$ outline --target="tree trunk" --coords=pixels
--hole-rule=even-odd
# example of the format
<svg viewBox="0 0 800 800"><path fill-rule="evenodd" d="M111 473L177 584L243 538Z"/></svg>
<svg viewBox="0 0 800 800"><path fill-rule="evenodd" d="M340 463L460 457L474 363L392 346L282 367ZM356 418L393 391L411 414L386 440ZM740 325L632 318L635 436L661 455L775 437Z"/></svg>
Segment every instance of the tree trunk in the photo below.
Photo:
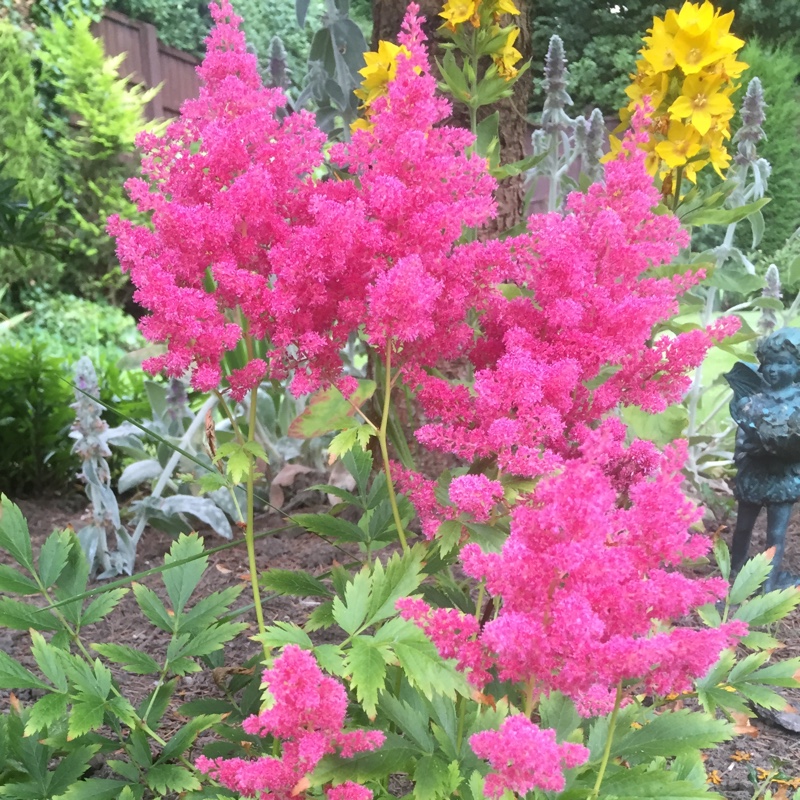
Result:
<svg viewBox="0 0 800 800"><path fill-rule="evenodd" d="M531 89L530 73L526 73L515 85L512 97L504 99L493 105L481 108L478 115L479 120L499 110L499 134L502 164L520 160L530 152L530 132L526 117L528 101ZM506 230L522 220L523 201L524 197L523 175L501 181L497 191L498 217L490 227L493 232ZM379 40L396 40L407 6L407 0L373 0L373 30L372 49L376 51ZM417 0L421 13L426 19L423 29L429 38L429 51L432 57L439 54L438 43L441 20L438 16L443 4L440 0ZM518 0L517 4L521 12L519 16L512 19L520 28L520 33L515 43L516 48L522 53L524 63L531 59L531 36L528 0ZM450 123L463 127L469 127L469 116L466 107L456 103Z"/></svg>

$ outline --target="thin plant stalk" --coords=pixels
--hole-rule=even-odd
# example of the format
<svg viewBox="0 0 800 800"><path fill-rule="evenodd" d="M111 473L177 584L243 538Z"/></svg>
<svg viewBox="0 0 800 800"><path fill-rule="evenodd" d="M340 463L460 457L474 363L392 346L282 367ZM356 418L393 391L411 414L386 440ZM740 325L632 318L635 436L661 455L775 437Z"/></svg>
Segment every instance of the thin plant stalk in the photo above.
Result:
<svg viewBox="0 0 800 800"><path fill-rule="evenodd" d="M392 344L391 339L387 344L385 360L385 376L384 399L381 422L378 432L378 438L386 476L388 492L394 520L403 552L408 552L408 545L400 514L390 468L387 440L387 432L389 420L392 384L391 375L391 364Z"/></svg>
<svg viewBox="0 0 800 800"><path fill-rule="evenodd" d="M265 631L265 626L258 582L258 570L255 553L254 542L254 487L256 459L252 454L248 454L246 526L245 531L245 538L248 556L250 578L259 635L263 635ZM253 442L255 438L257 402L257 387L251 390L247 442ZM267 645L263 645L266 657L267 653Z"/></svg>
<svg viewBox="0 0 800 800"><path fill-rule="evenodd" d="M597 800L609 759L614 736L618 713L621 705L622 695L622 685L620 681L617 688L614 705L609 722L608 731L604 750L596 781L588 800Z"/></svg>

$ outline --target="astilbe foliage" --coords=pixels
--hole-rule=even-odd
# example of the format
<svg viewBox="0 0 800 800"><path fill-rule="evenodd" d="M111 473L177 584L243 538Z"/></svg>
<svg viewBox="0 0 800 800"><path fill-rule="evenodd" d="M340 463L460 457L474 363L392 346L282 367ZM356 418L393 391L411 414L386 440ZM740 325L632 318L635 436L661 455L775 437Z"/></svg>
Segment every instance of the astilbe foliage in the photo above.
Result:
<svg viewBox="0 0 800 800"><path fill-rule="evenodd" d="M254 797L260 800L285 800L303 797L302 782L314 769L323 756L339 750L343 757L350 757L359 752L374 750L383 744L384 734L378 731L343 731L347 706L347 696L343 686L333 678L323 675L312 654L290 644L263 674L263 681L271 695L272 705L260 713L246 719L241 727L249 734L274 737L281 742L281 757L264 756L253 760L236 758L230 759L199 757L197 767L223 784L247 797ZM347 782L328 791L330 800L371 800L372 794L368 789L352 782Z"/></svg>

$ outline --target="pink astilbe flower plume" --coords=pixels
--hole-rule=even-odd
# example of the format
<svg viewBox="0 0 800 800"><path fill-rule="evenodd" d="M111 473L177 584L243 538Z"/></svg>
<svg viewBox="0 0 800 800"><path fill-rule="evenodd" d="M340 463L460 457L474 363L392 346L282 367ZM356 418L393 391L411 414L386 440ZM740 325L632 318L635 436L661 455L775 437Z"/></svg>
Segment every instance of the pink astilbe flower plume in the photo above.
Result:
<svg viewBox="0 0 800 800"><path fill-rule="evenodd" d="M220 385L223 358L245 335L267 343L267 355L228 377L232 395L238 399L265 378L284 379L292 374L295 393L309 392L342 376L340 352L351 332L365 326L368 342L383 352L390 343L399 352L393 364L412 363L418 368L461 354L471 346L473 331L467 321L469 309L480 308L492 291L484 276L498 255L493 245L458 244L464 224L478 226L494 215L494 184L483 158L464 152L474 139L468 131L443 124L451 106L436 94L436 80L430 71L416 6L409 7L401 37L410 57L401 59L387 95L375 101L371 132L358 131L349 144L333 146L329 154L330 165L350 172L356 180L314 180L311 173L323 164L325 137L309 112L281 113L286 100L280 90L264 88L228 0L210 5L215 24L208 41L208 55L199 70L202 85L198 99L187 102L162 138L146 133L139 138L145 178L130 181L127 188L140 210L152 213L152 229L112 217L108 230L117 237L118 258L136 286L135 300L149 312L140 326L148 339L166 343L167 352L148 361L145 368L178 376L191 368L193 386L206 392Z"/></svg>
<svg viewBox="0 0 800 800"><path fill-rule="evenodd" d="M346 690L338 681L322 674L312 654L290 644L262 676L272 699L272 705L261 713L248 718L241 724L246 733L263 736L270 735L281 741L281 757L266 756L253 760L198 757L197 767L231 789L259 800L284 800L301 797L303 782L325 755L338 751L346 758L359 752L379 749L385 739L381 731L344 730L347 702ZM348 782L328 791L329 800L370 800L372 792L357 784Z"/></svg>
<svg viewBox="0 0 800 800"><path fill-rule="evenodd" d="M498 798L507 790L523 795L535 789L552 792L560 792L565 788L564 768L573 768L586 762L590 754L588 749L581 745L572 743L557 744L555 731L540 728L522 715L506 717L498 731L489 730L480 732L470 737L470 745L478 757L488 760L494 771L487 776L485 783L485 792L489 797Z"/></svg>

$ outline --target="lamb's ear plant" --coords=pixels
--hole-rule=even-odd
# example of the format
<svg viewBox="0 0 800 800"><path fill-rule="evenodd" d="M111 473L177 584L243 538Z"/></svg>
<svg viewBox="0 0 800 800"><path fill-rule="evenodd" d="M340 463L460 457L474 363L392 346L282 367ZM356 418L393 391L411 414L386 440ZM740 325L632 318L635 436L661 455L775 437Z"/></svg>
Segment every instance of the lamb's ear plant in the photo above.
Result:
<svg viewBox="0 0 800 800"><path fill-rule="evenodd" d="M200 671L223 647L247 626L231 617L241 586L233 586L197 599L194 595L209 562L197 535L179 537L166 557L162 574L169 605L165 605L152 589L134 581L131 588L139 611L165 639L159 655L127 643L94 642L93 626L116 612L128 588L112 588L86 600L89 565L73 531L52 532L35 558L28 529L20 510L4 496L0 500L0 550L14 563L0 565L0 626L30 632L34 666L30 669L0 650L0 689L33 692L34 702L24 707L15 699L9 713L0 718L1 776L0 797L75 800L114 798L123 794L136 799L199 790L202 782L187 757L198 735L222 721L221 715L197 715L176 730L166 715L182 676ZM145 696L134 702L126 695L124 672L153 677ZM91 777L98 755L102 756L110 777Z"/></svg>
<svg viewBox="0 0 800 800"><path fill-rule="evenodd" d="M539 160L527 173L528 187L526 202L530 204L538 187L543 181L547 187L546 211L552 212L560 209L568 193L579 187L583 189L602 178L601 159L607 137L606 122L601 111L595 108L587 118L581 115L571 119L566 109L573 104L568 92L569 76L563 40L557 35L553 35L550 40L545 62L543 86L545 96L540 126L532 136L533 155Z"/></svg>

